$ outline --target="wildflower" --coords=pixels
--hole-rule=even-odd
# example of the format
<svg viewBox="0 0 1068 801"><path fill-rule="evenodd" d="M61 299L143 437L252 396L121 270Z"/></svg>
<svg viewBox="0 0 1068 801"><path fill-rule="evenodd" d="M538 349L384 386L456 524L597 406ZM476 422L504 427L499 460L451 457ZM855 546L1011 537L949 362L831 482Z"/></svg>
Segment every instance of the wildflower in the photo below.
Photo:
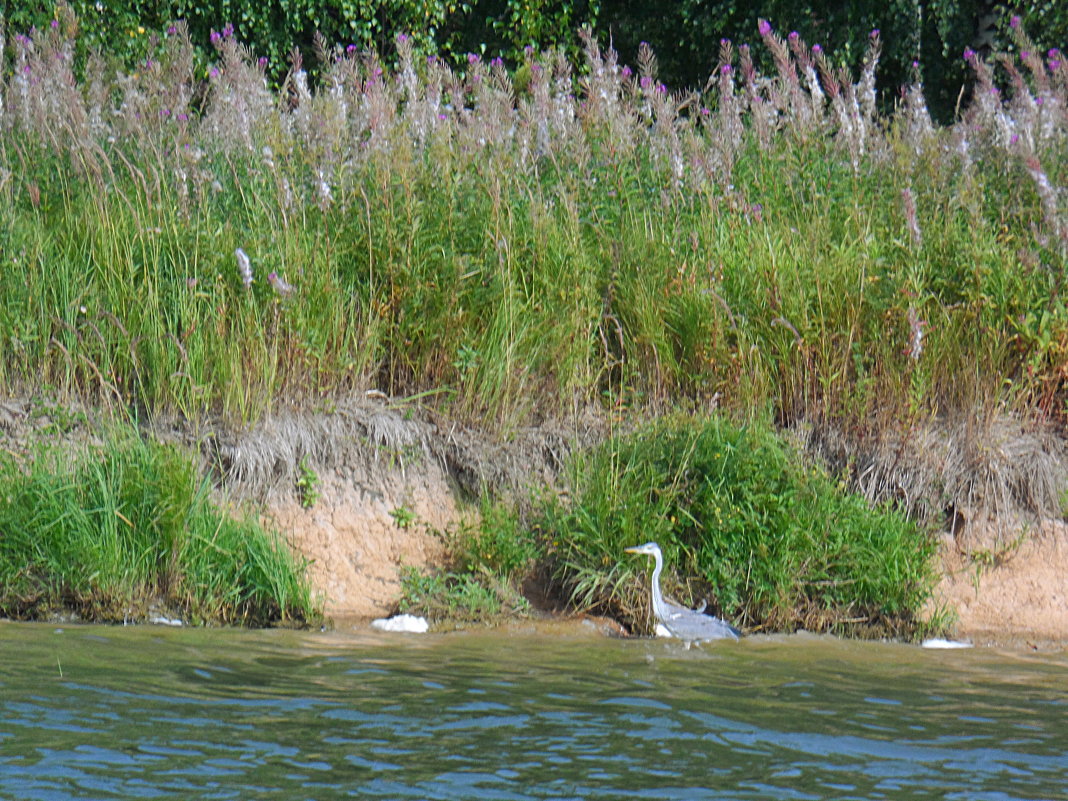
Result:
<svg viewBox="0 0 1068 801"><path fill-rule="evenodd" d="M646 75L641 77L640 82L641 88L647 90L653 85L653 81L651 77Z"/></svg>
<svg viewBox="0 0 1068 801"><path fill-rule="evenodd" d="M495 57L490 61L491 67L500 68L504 68L504 63L502 57Z"/></svg>
<svg viewBox="0 0 1068 801"><path fill-rule="evenodd" d="M824 51L823 50L820 44L817 43L812 46L812 52L818 55Z"/></svg>
<svg viewBox="0 0 1068 801"><path fill-rule="evenodd" d="M400 33L397 37L398 43L402 44L407 42L410 37L404 33Z"/></svg>
<svg viewBox="0 0 1068 801"><path fill-rule="evenodd" d="M1010 19L1010 27L1014 29L1018 29L1021 23L1021 17L1018 15L1013 15Z"/></svg>
<svg viewBox="0 0 1068 801"><path fill-rule="evenodd" d="M272 288L282 297L288 297L294 292L295 287L289 284L281 277L276 272L272 271L268 276L268 281Z"/></svg>
<svg viewBox="0 0 1068 801"><path fill-rule="evenodd" d="M880 35L880 29L876 28L871 31L869 35L869 38L874 39L879 37Z"/></svg>
<svg viewBox="0 0 1068 801"><path fill-rule="evenodd" d="M53 30L57 30L59 26L59 23L57 19L53 19L50 24Z"/></svg>
<svg viewBox="0 0 1068 801"><path fill-rule="evenodd" d="M217 46L221 42L222 38L220 34L214 30L211 30L209 36L210 43L214 46Z"/></svg>
<svg viewBox="0 0 1068 801"><path fill-rule="evenodd" d="M758 32L762 37L770 35L772 31L772 27L768 21L762 18L758 20Z"/></svg>
<svg viewBox="0 0 1068 801"><path fill-rule="evenodd" d="M731 74L732 70L732 65L728 64L721 65L721 73L725 75Z"/></svg>
<svg viewBox="0 0 1068 801"><path fill-rule="evenodd" d="M222 34L223 38L230 38L234 36L234 28L233 24L228 22L223 29Z"/></svg>
<svg viewBox="0 0 1068 801"><path fill-rule="evenodd" d="M467 59L468 63L473 65L480 62L480 56L474 53L467 53Z"/></svg>
<svg viewBox="0 0 1068 801"><path fill-rule="evenodd" d="M235 250L235 255L237 260L239 275L246 290L250 289L253 282L253 275L250 260L246 253L240 247Z"/></svg>
<svg viewBox="0 0 1068 801"><path fill-rule="evenodd" d="M1021 51L1020 56L1021 60L1024 61L1028 60L1030 57L1030 52L1025 50L1026 51Z"/></svg>
<svg viewBox="0 0 1068 801"><path fill-rule="evenodd" d="M792 41L796 41L799 37L799 32L795 30L788 33L788 39Z"/></svg>
<svg viewBox="0 0 1068 801"><path fill-rule="evenodd" d="M351 56L357 53L358 49L357 44L349 44L346 48L346 54Z"/></svg>
<svg viewBox="0 0 1068 801"><path fill-rule="evenodd" d="M172 36L177 34L177 27L174 25L170 25L166 30L167 35Z"/></svg>
<svg viewBox="0 0 1068 801"><path fill-rule="evenodd" d="M265 69L268 64L268 60L266 57L260 56L257 62L259 69Z"/></svg>
<svg viewBox="0 0 1068 801"><path fill-rule="evenodd" d="M920 319L915 307L910 305L907 312L907 317L910 329L910 345L905 351L914 361L918 361L922 354L923 350L923 329L927 326L927 322Z"/></svg>
<svg viewBox="0 0 1068 801"><path fill-rule="evenodd" d="M966 62L970 62L976 57L976 53L971 47L966 47L963 53L963 57Z"/></svg>
<svg viewBox="0 0 1068 801"><path fill-rule="evenodd" d="M629 78L633 74L631 68L628 66L624 65L621 71L623 78Z"/></svg>

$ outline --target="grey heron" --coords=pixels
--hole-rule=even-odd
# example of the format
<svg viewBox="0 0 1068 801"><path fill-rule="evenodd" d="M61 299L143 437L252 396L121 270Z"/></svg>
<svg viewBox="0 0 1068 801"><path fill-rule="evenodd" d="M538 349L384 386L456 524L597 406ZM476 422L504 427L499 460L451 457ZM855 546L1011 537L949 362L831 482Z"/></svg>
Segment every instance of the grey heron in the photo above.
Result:
<svg viewBox="0 0 1068 801"><path fill-rule="evenodd" d="M688 648L691 643L724 638L736 639L741 635L740 631L719 619L702 613L704 605L697 610L693 610L665 599L661 592L659 580L663 567L663 557L659 545L653 541L642 545L625 548L626 552L653 556L655 565L651 581L652 608L654 616L670 635L683 640Z"/></svg>

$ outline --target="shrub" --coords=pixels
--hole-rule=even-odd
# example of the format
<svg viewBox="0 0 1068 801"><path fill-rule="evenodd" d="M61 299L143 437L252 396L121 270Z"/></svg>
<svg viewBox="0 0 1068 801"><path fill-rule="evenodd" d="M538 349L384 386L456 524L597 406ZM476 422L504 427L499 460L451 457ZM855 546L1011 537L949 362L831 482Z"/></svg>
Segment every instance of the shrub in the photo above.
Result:
<svg viewBox="0 0 1068 801"><path fill-rule="evenodd" d="M653 540L661 544L668 567L662 582L689 604L706 592L712 608L744 628L778 630L800 628L855 632L911 634L921 625L920 612L932 589L934 540L890 507L870 508L820 467L807 462L777 435L758 425L739 427L720 418L663 420L631 434L617 437L575 463L573 500L548 507L539 527L550 540L555 575L576 607L615 614L640 628L648 617L644 595L646 565L623 553L623 548Z"/></svg>

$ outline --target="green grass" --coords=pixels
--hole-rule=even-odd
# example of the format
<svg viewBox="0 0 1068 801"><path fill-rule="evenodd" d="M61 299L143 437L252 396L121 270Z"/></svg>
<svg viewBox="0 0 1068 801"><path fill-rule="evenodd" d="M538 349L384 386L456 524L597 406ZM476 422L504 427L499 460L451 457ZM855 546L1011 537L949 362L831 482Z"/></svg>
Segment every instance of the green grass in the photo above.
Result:
<svg viewBox="0 0 1068 801"><path fill-rule="evenodd" d="M666 419L610 441L586 455L574 465L574 490L570 501L547 505L538 524L556 580L576 608L615 615L638 629L648 626L647 561L623 553L625 547L655 540L664 550L667 568L661 580L666 590L690 605L705 597L711 609L747 630L793 630L798 628L854 634L912 636L928 628L921 612L933 586L934 539L900 513L885 507L873 509L824 471L805 460L780 437L760 425L740 427L718 417L710 420Z"/></svg>
<svg viewBox="0 0 1068 801"><path fill-rule="evenodd" d="M4 457L0 466L0 615L21 618L40 618L62 609L73 609L86 619L103 621L140 620L154 607L192 622L258 625L311 623L318 615L301 567L281 541L250 518L239 518L214 507L208 483L198 476L193 458L174 447L146 440L130 429L115 429L101 445L92 445L72 458L66 447L42 445L28 458Z"/></svg>
<svg viewBox="0 0 1068 801"><path fill-rule="evenodd" d="M95 106L89 85L43 99L33 93L69 86L53 40L43 36L26 62L40 78L25 101L10 77L0 162L18 167L0 178L0 249L15 268L0 273L0 380L8 387L34 386L38 378L91 399L195 418L217 413L248 422L275 406L376 387L398 397L420 393L455 416L504 429L587 402L646 413L710 401L743 416L907 425L919 417L1000 405L1065 417L1063 372L1068 345L1063 214L1044 205L1032 165L1058 187L1068 169L1060 127L1047 134L1009 101L1001 108L1034 143L1028 152L1000 140L995 118L976 111L957 127L916 134L913 111L868 119L863 153L842 134L830 105L806 128L792 107L761 89L780 122L765 134L742 107L733 138L729 113L748 87L691 98L688 114L590 54L583 82L567 82L551 54L532 57L534 81L522 90L481 64L462 77L422 62L376 78L372 66L346 56L328 68L345 93L314 95L296 111L261 95L255 65L228 49L202 109L188 104L194 85L178 37L163 38L152 69L131 79L141 92L135 117ZM246 291L234 260L238 246L250 255L255 281ZM901 197L911 191L920 238L914 240ZM282 298L266 279L273 271L295 288ZM923 351L911 351L912 318L923 330ZM117 79L104 71L101 84L121 94ZM1068 96L1059 78L1049 91Z"/></svg>

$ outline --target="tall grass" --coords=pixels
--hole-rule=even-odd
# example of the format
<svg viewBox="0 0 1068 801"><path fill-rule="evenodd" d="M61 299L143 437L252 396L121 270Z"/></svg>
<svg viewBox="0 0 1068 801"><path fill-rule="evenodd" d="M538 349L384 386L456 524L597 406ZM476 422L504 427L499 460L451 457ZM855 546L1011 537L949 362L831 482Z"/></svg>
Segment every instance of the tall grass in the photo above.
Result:
<svg viewBox="0 0 1068 801"><path fill-rule="evenodd" d="M757 75L748 48L726 44L705 93L678 96L656 81L655 56L645 49L633 70L589 40L582 65L533 51L514 73L472 55L463 74L434 59L416 61L404 36L397 39L398 68L385 73L374 55L322 48L323 79L313 92L298 62L281 93L269 93L257 58L230 37L218 38L218 61L205 82L194 77L189 40L180 25L165 34L138 73L124 76L94 63L80 84L72 72L73 20L14 39L0 95L0 245L11 267L0 272L0 382L9 387L49 386L148 410L252 420L274 405L375 387L397 395L431 391L456 414L502 426L592 401L654 411L667 403L715 403L744 415L906 420L934 412L999 404L1065 417L1068 315L1063 296L1068 224L1060 189L1067 173L1068 66L1057 52L1038 54L1019 30L1019 55L986 63L968 53L976 80L973 102L951 128L932 126L919 83L905 87L894 115L876 113L875 77L880 41L872 34L862 75L848 76L818 47L760 28L779 71ZM235 250L248 254L251 284L242 275Z"/></svg>
<svg viewBox="0 0 1068 801"><path fill-rule="evenodd" d="M213 506L206 481L198 477L194 461L173 447L145 440L132 431L115 431L101 444L73 458L66 450L42 445L34 455L23 460L8 456L0 462L0 616L41 617L58 608L70 608L93 620L141 620L155 607L193 621L264 625L274 622L309 622L317 615L306 580L285 545L253 521L232 517Z"/></svg>
<svg viewBox="0 0 1068 801"><path fill-rule="evenodd" d="M625 547L658 540L666 556L665 589L687 604L706 597L710 607L743 627L774 630L808 629L879 635L913 635L927 627L923 610L933 585L933 539L898 511L885 507L871 508L822 469L803 459L777 435L760 426L739 427L717 418L710 420L664 419L637 432L611 440L575 463L573 497L545 507L538 525L546 541L548 560L565 597L576 607L614 615L636 627L649 627L647 564L623 553Z"/></svg>

